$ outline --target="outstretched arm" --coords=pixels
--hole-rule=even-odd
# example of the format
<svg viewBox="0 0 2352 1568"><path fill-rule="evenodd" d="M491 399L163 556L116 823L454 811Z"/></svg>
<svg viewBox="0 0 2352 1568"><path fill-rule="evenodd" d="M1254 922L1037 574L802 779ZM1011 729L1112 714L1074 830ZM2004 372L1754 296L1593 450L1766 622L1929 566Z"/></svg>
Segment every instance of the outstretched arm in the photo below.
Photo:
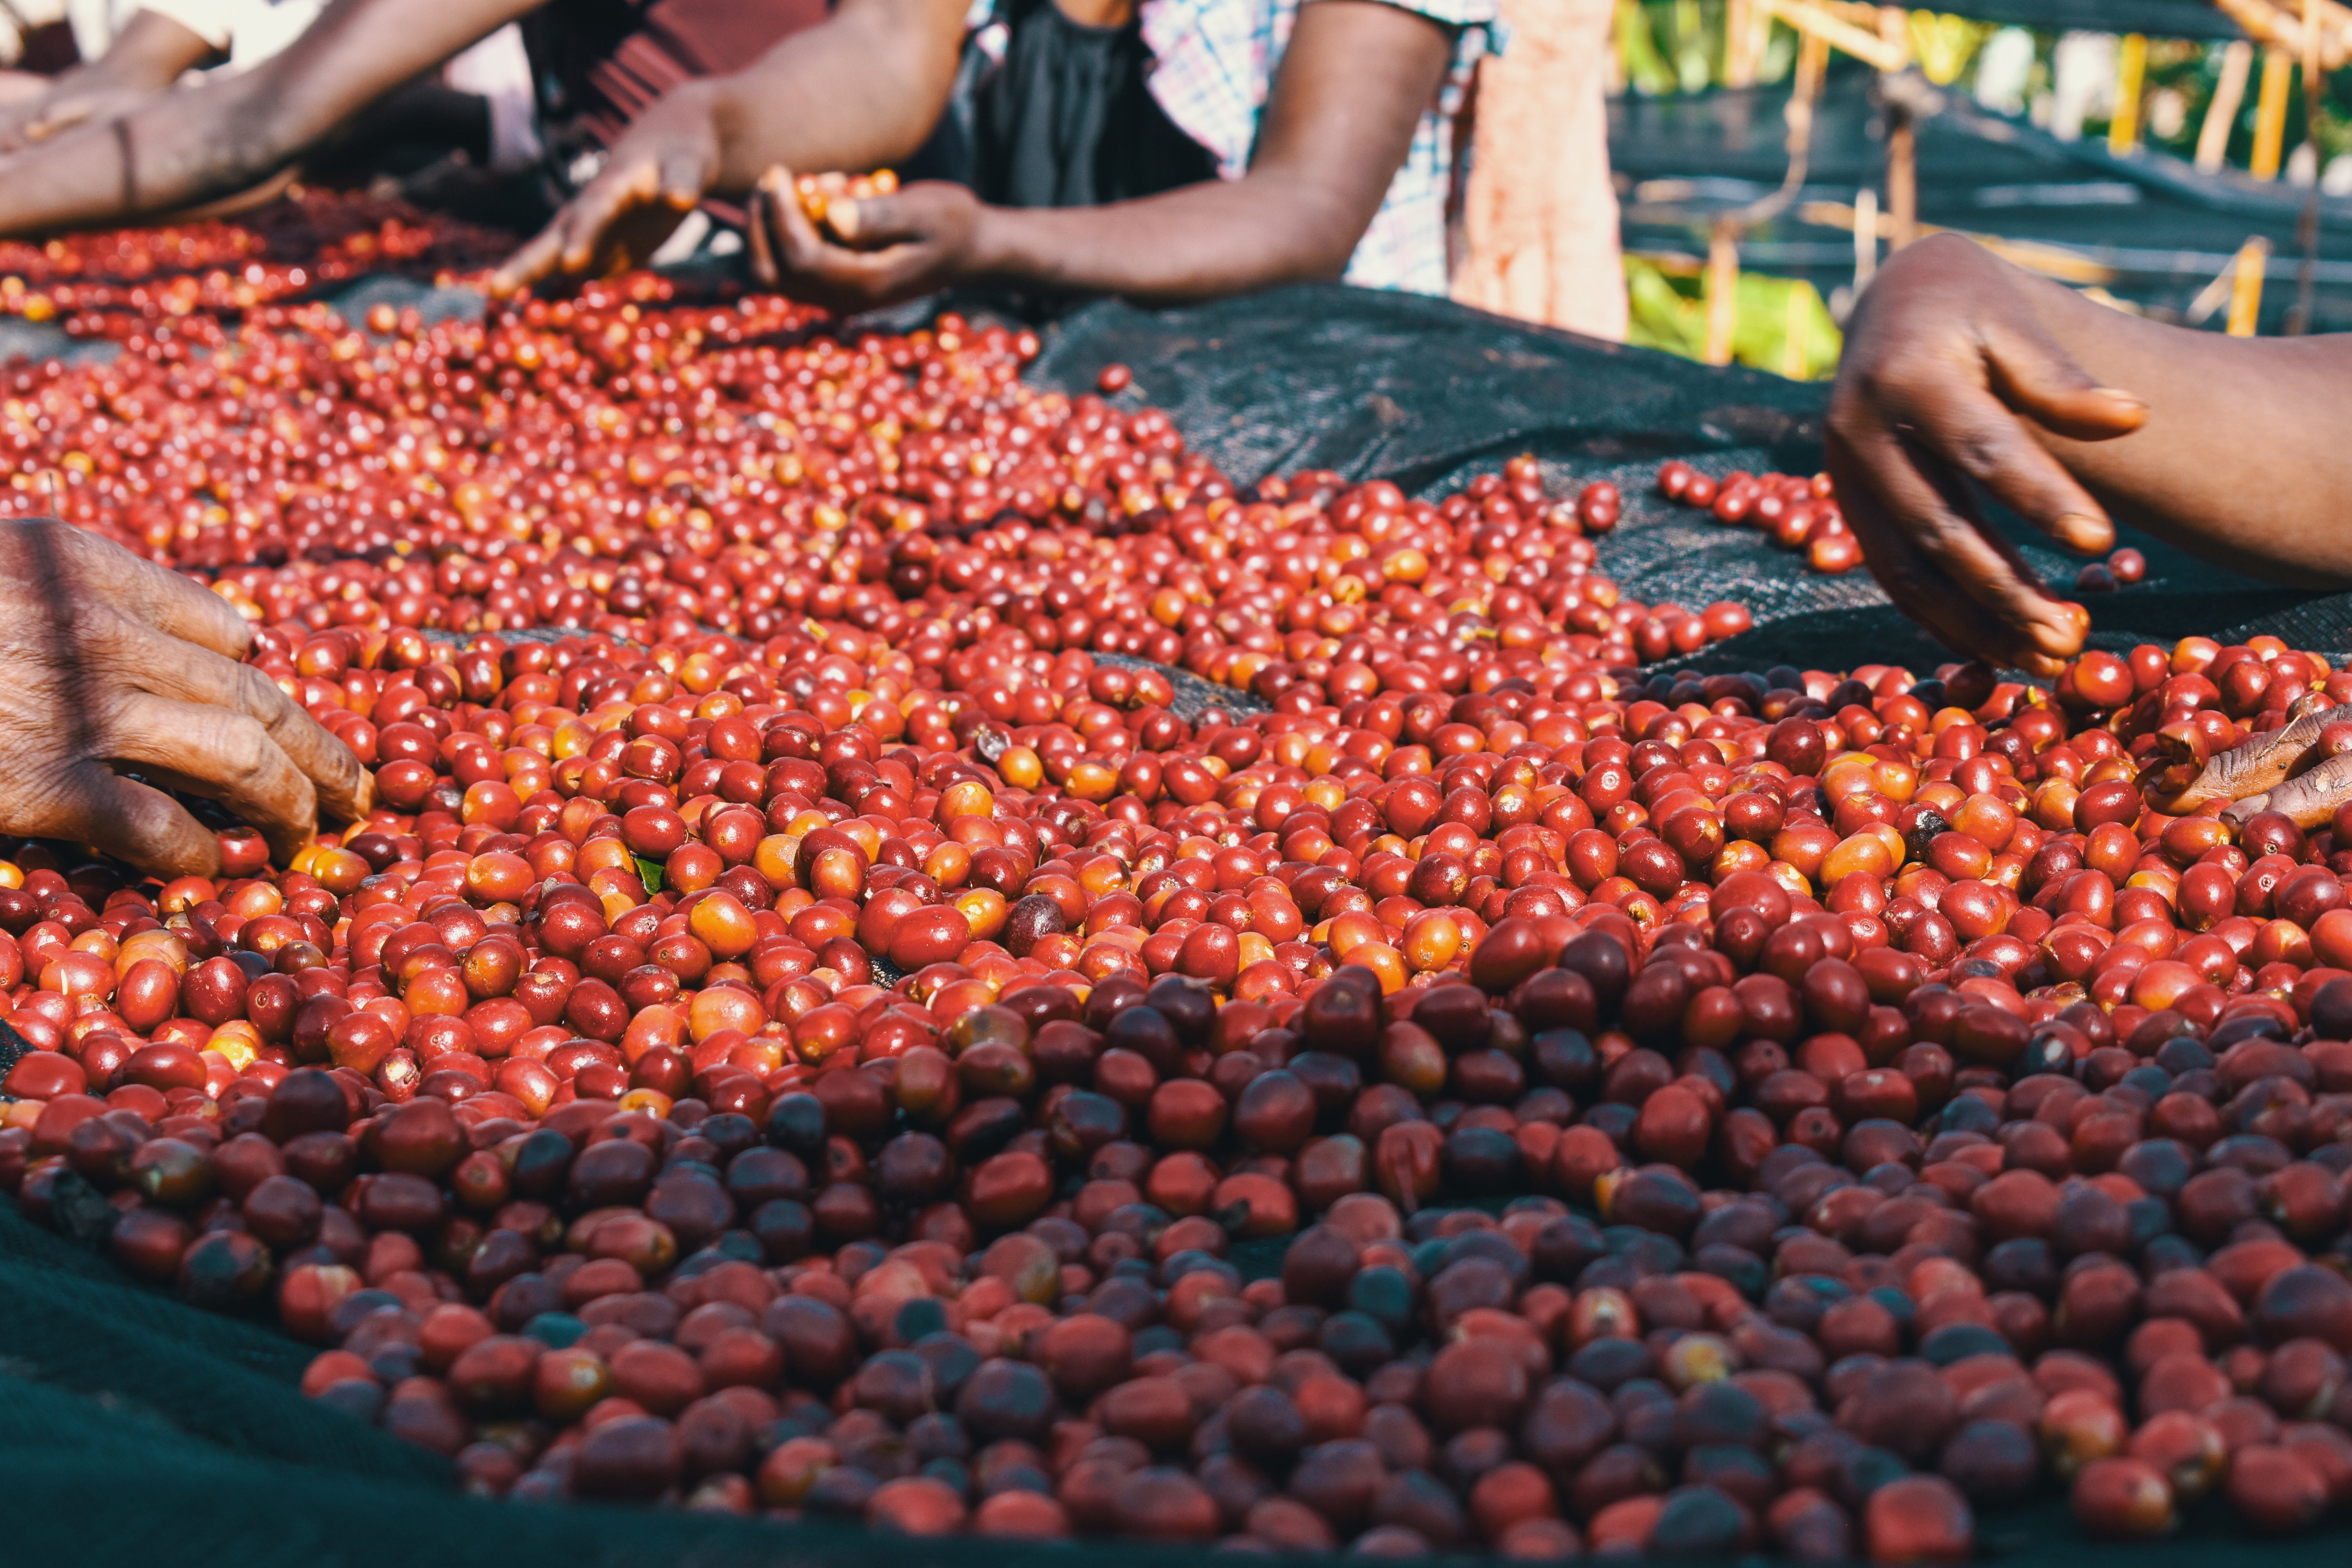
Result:
<svg viewBox="0 0 2352 1568"><path fill-rule="evenodd" d="M733 76L687 82L663 97L615 146L602 174L500 270L496 287L507 292L554 274L603 272L642 260L706 192L747 193L772 165L818 170L864 170L901 161L921 147L946 104L961 44L965 0L843 0L824 22L781 41L750 68Z"/></svg>
<svg viewBox="0 0 2352 1568"><path fill-rule="evenodd" d="M43 84L41 90L0 110L0 151L10 152L49 139L83 121L106 120L132 109L151 95L170 87L184 73L217 55L214 44L177 20L156 11L142 9L135 13L100 58L71 68Z"/></svg>
<svg viewBox="0 0 2352 1568"><path fill-rule="evenodd" d="M1273 89L1250 169L1241 180L1208 182L1156 196L1095 208L1011 209L983 206L960 187L919 183L889 196L832 205L826 219L839 244L809 223L777 177L768 181L754 229L755 262L788 291L846 310L868 307L961 281L982 280L1164 300L1215 297L1288 281L1339 278L1408 153L1418 120L1436 94L1453 49L1449 30L1415 13L1371 0L1318 0L1302 7Z"/></svg>
<svg viewBox="0 0 2352 1568"><path fill-rule="evenodd" d="M2111 310L2008 265L1964 239L1941 236L1906 248L1880 273L1852 321L1828 426L1829 461L1842 505L1874 571L1898 605L1951 647L2048 674L2081 647L2088 616L2049 594L1981 521L1970 486L1979 487L2063 545L2088 554L2111 549L2117 517L2206 559L2269 579L2303 584L2352 583L2352 532L2342 526L2342 497L2352 492L2352 443L2344 439L2341 410L2352 405L2352 338L2240 339L2167 326Z"/></svg>
<svg viewBox="0 0 2352 1568"><path fill-rule="evenodd" d="M165 95L105 123L86 122L0 164L0 233L26 236L153 215L237 194L278 173L377 98L535 7L539 0L442 0L423 6L396 0L335 0L298 41L265 64L230 79Z"/></svg>

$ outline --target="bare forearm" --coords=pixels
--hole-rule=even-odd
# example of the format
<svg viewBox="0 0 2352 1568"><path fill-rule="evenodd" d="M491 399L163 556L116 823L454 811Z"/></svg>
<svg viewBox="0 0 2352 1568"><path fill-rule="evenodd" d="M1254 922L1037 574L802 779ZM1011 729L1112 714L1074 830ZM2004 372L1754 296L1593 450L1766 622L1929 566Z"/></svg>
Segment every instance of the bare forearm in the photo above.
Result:
<svg viewBox="0 0 2352 1568"><path fill-rule="evenodd" d="M951 85L960 47L962 8L952 0L864 0L841 6L828 21L783 41L747 71L683 87L671 95L709 115L720 153L715 188L733 194L746 193L773 165L798 171L862 170L902 162L920 148L937 121Z"/></svg>
<svg viewBox="0 0 2352 1568"><path fill-rule="evenodd" d="M2343 410L2352 406L2352 337L2242 339L2156 324L2096 304L2055 283L2027 278L2020 283L2046 329L2099 384L2130 392L2148 404L2147 423L2134 434L2099 442L2073 441L2042 431L2040 438L2116 516L2207 559L2276 580L2352 582L2352 531L2344 523L2345 498L2352 495L2352 439L2347 439Z"/></svg>
<svg viewBox="0 0 2352 1568"><path fill-rule="evenodd" d="M278 172L365 105L534 6L535 0L467 0L463 3L415 7L389 0L337 0L292 47L260 68L229 79L165 95L116 122L80 126L0 165L0 232L32 234L163 212L236 193Z"/></svg>
<svg viewBox="0 0 2352 1568"><path fill-rule="evenodd" d="M1241 182L1211 182L1153 197L1091 209L990 209L981 232L978 271L993 281L1058 290L1111 293L1145 300L1173 302L1217 297L1288 282L1335 279L1343 272L1363 225L1349 202L1315 184L1268 174L1255 174Z"/></svg>

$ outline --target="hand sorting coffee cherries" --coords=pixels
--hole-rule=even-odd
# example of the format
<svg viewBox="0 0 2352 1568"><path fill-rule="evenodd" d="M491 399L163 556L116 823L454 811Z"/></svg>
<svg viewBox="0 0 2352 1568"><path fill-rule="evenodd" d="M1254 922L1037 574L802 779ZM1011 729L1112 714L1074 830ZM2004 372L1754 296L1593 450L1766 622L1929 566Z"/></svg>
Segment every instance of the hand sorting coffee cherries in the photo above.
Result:
<svg viewBox="0 0 2352 1568"><path fill-rule="evenodd" d="M1379 1553L1764 1551L1895 1564L1966 1560L1978 1509L2064 1482L2088 1531L2148 1536L2209 1493L2259 1530L2298 1530L2352 1497L2344 1110L2352 1101L2351 677L2270 639L2084 655L2046 694L1966 666L1642 680L1633 664L1745 628L1744 610L1634 605L1592 568L1622 500L1608 485L1553 504L1525 459L1433 506L1312 473L1238 494L1154 412L1024 388L1030 338L964 324L838 345L776 299L693 304L641 277L464 324L385 319L376 343L316 306L131 328L112 366L19 370L4 410L17 513L46 507L204 577L260 627L253 658L376 770L379 809L277 868L249 831L224 832L222 876L152 884L27 843L0 871L0 979L26 1053L0 1084L0 1179L26 1211L209 1309L265 1313L321 1345L307 1390L453 1459L467 1488L1033 1537L1105 1533ZM1138 655L1265 700L1180 718L1169 677L1091 656ZM1244 1279L1234 1244L1288 1237L1277 1278Z"/></svg>

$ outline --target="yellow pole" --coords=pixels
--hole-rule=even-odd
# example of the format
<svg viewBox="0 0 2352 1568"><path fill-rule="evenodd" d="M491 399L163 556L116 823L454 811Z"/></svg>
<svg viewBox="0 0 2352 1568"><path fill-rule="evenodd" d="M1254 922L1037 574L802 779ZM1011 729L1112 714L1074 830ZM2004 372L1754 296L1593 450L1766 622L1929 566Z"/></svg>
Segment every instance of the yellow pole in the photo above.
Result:
<svg viewBox="0 0 2352 1568"><path fill-rule="evenodd" d="M2231 42L2224 50L2219 79L2200 129L2195 154L2195 165L2200 173L2216 174L2223 165L2229 142L2242 103L2252 58L2252 45L2242 39Z"/></svg>
<svg viewBox="0 0 2352 1568"><path fill-rule="evenodd" d="M2249 337L2256 334L2265 268L2272 248L2266 239L2257 237L2249 239L2237 254L2227 328L2228 336Z"/></svg>
<svg viewBox="0 0 2352 1568"><path fill-rule="evenodd" d="M2139 139L2140 110L2147 56L2147 37L2136 33L2124 36L2118 50L2115 110L2108 132L2108 147L2111 153L2120 156L2135 152Z"/></svg>
<svg viewBox="0 0 2352 1568"><path fill-rule="evenodd" d="M2277 178L2282 162L2286 116L2294 64L2284 51L2273 48L2265 50L2256 112L2255 138L2249 171L2258 180L2269 181Z"/></svg>
<svg viewBox="0 0 2352 1568"><path fill-rule="evenodd" d="M1898 107L1890 106L1888 112L1886 181L1888 217L1891 223L1890 251L1900 250L1916 237L1916 133L1908 113Z"/></svg>
<svg viewBox="0 0 2352 1568"><path fill-rule="evenodd" d="M1858 297L1873 279L1877 261L1879 211L1877 194L1874 187L1864 186L1858 190L1854 205L1854 293Z"/></svg>

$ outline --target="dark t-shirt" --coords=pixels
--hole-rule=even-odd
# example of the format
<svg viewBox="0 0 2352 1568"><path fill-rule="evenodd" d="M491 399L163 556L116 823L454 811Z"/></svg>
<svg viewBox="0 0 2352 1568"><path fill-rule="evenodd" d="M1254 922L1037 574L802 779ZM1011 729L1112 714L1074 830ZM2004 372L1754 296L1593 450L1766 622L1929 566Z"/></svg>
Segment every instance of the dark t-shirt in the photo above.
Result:
<svg viewBox="0 0 2352 1568"><path fill-rule="evenodd" d="M1092 206L1145 196L1213 179L1217 172L1213 156L1172 123L1150 90L1146 77L1152 59L1135 20L1115 29L1084 26L1068 18L1052 0L1002 0L997 14L1006 31L1002 59L992 58L975 39L968 44L950 103L929 142L904 172L906 177L956 179L992 205L1030 208Z"/></svg>

